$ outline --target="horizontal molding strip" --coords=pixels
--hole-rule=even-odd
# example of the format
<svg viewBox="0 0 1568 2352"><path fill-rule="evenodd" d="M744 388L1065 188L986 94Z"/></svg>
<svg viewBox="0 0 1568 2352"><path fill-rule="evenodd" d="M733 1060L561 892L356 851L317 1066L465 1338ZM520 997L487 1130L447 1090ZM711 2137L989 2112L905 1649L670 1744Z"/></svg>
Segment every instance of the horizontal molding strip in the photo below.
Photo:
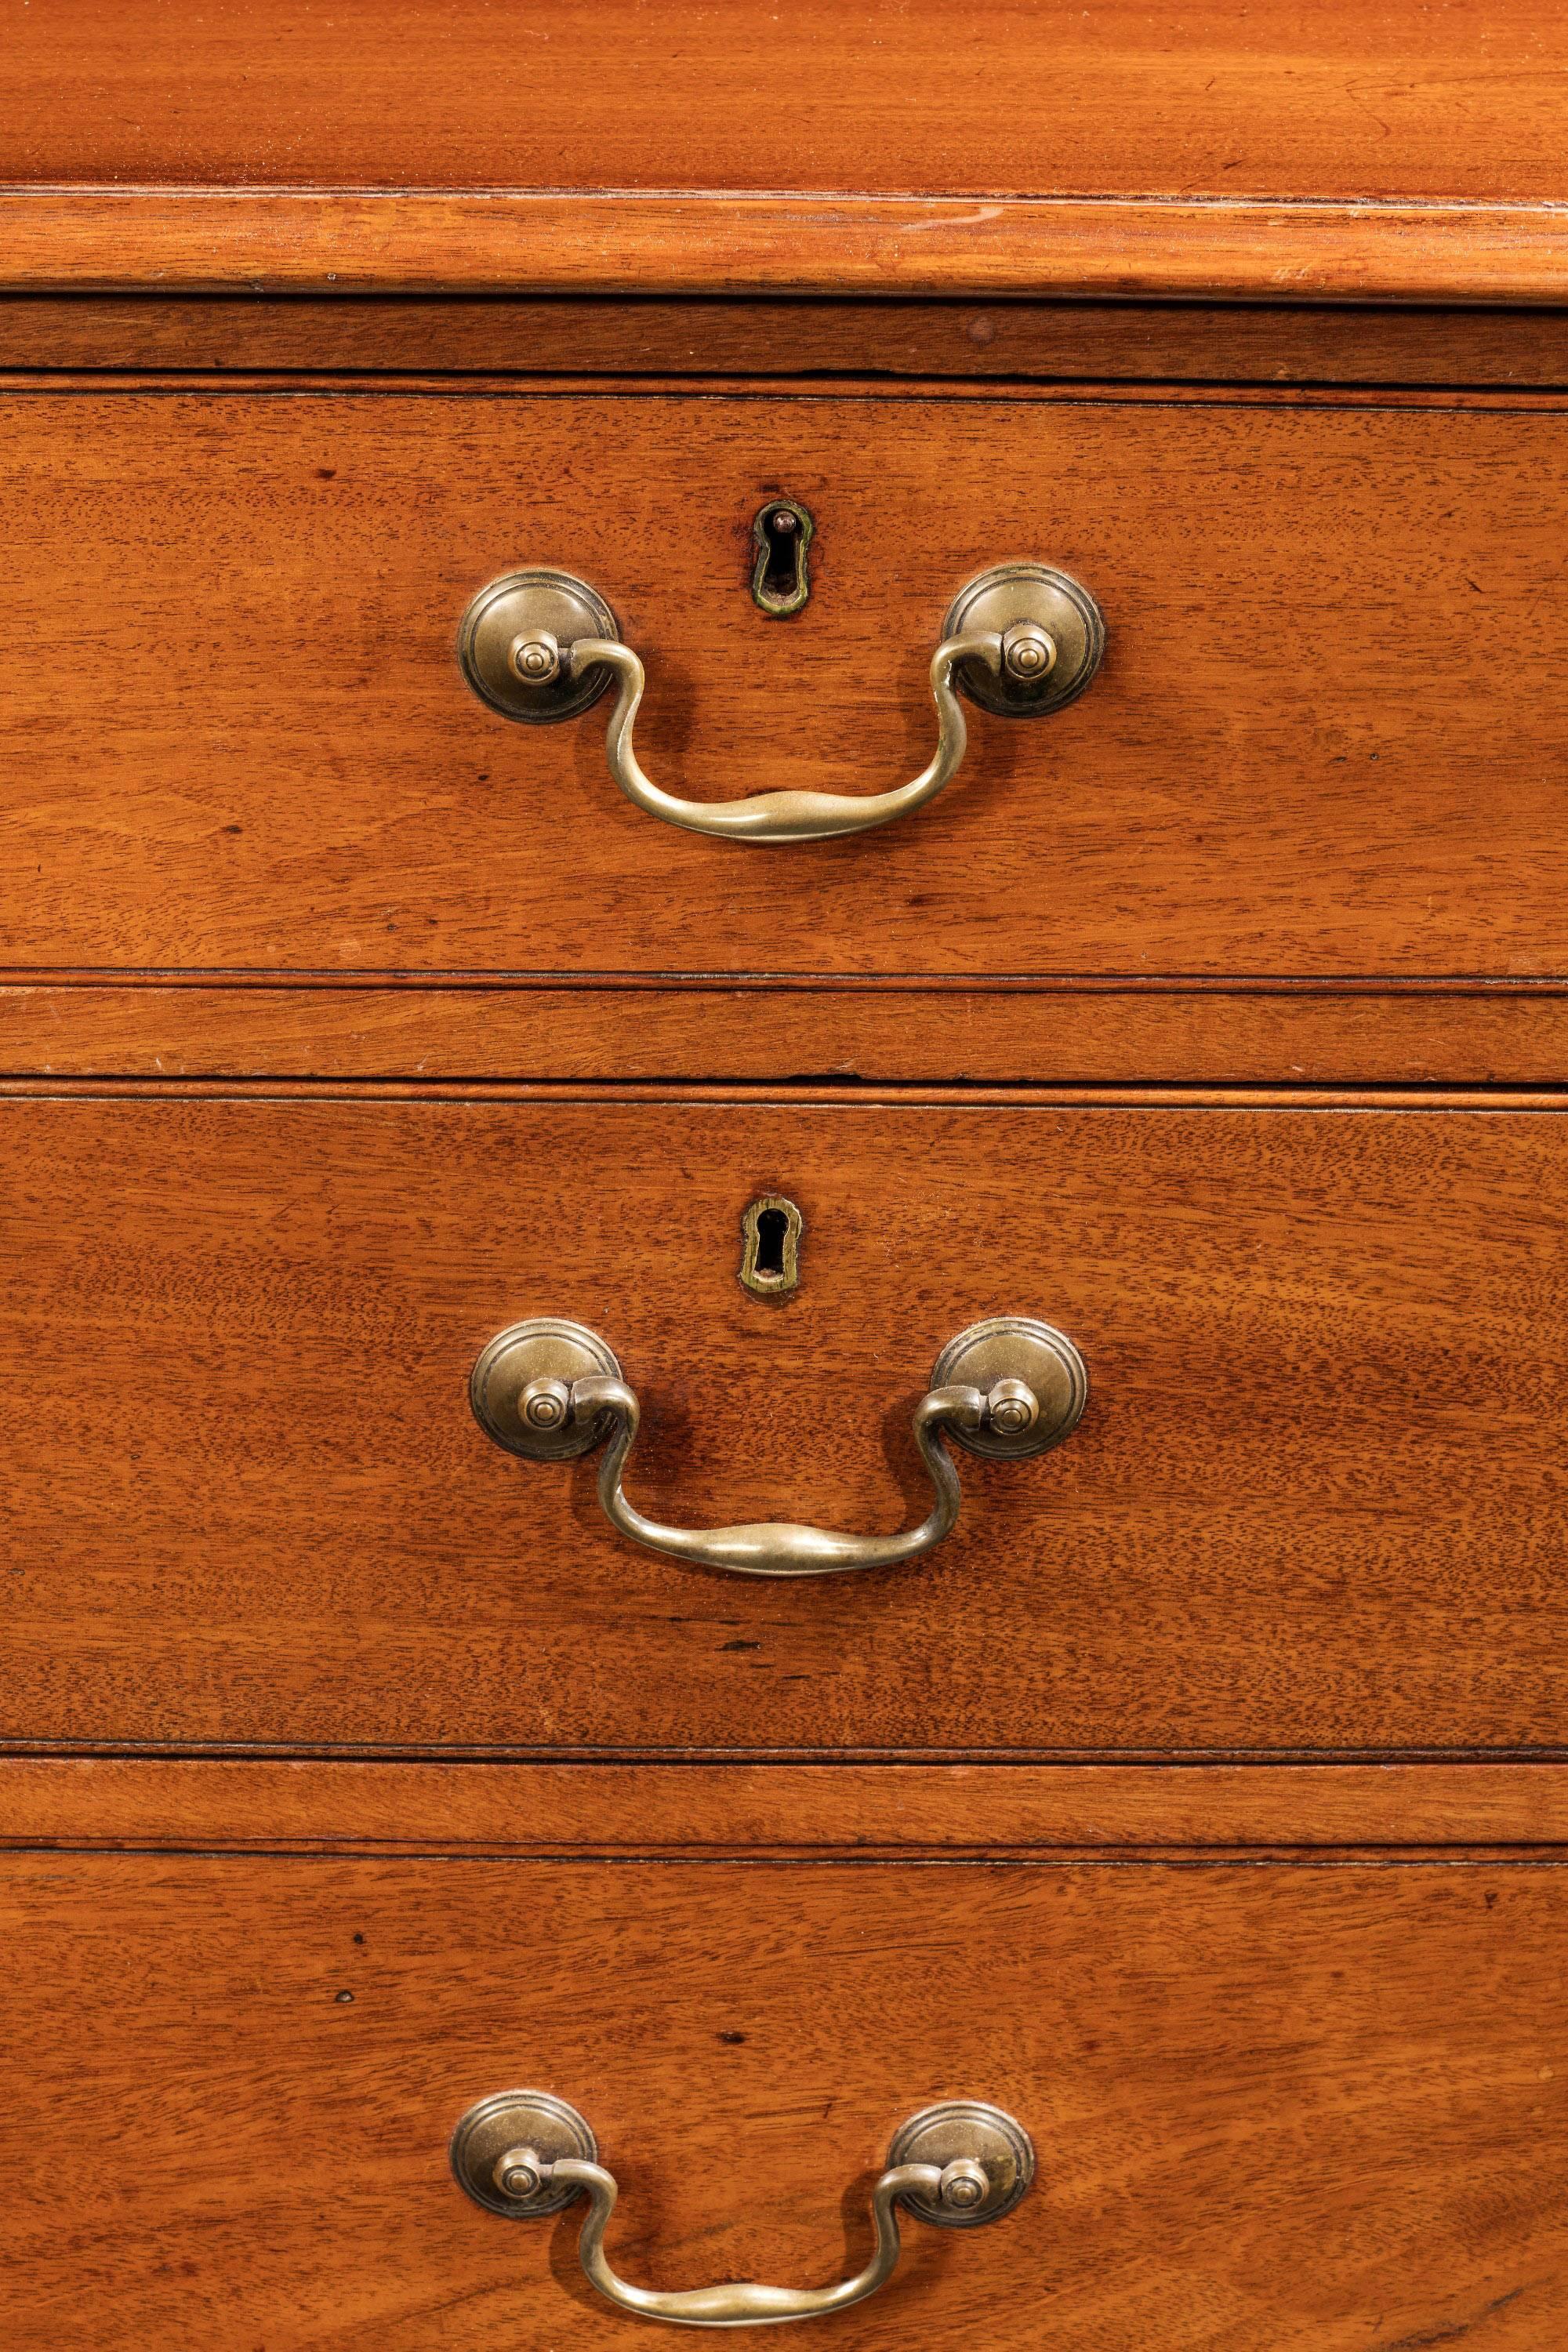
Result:
<svg viewBox="0 0 1568 2352"><path fill-rule="evenodd" d="M479 192L83 186L0 190L0 288L14 289L365 291L969 295L1541 304L1568 303L1568 205L1195 199L625 193Z"/></svg>
<svg viewBox="0 0 1568 2352"><path fill-rule="evenodd" d="M732 1079L577 1080L401 1076L374 1079L280 1076L174 1079L165 1075L152 1078L116 1076L0 1077L0 1101L125 1101L151 1107L198 1100L281 1104L417 1103L503 1104L566 1103L628 1108L680 1104L711 1108L759 1102L761 1087L768 1087L775 1108L834 1107L877 1113L986 1108L1045 1112L1066 1108L1207 1109L1286 1114L1314 1108L1372 1116L1398 1110L1416 1115L1529 1113L1560 1118L1568 1115L1568 1082L1531 1088L1510 1083L1480 1087L1277 1084L978 1082L956 1088L952 1081L843 1081L831 1077L763 1081Z"/></svg>
<svg viewBox="0 0 1568 2352"><path fill-rule="evenodd" d="M49 988L318 991L596 992L705 994L794 992L1094 995L1098 994L1218 996L1284 995L1321 998L1413 995L1467 998L1497 995L1568 999L1568 973L1369 974L973 972L753 971L487 970L474 968L24 966L0 967L0 990Z"/></svg>
<svg viewBox="0 0 1568 2352"><path fill-rule="evenodd" d="M62 1080L118 1076L162 1081L290 1076L348 1082L443 1075L473 1080L788 1082L835 1077L872 1083L1500 1086L1555 1086L1568 1071L1568 993L1553 984L1358 989L976 986L955 983L610 983L340 982L0 982L0 1076Z"/></svg>
<svg viewBox="0 0 1568 2352"><path fill-rule="evenodd" d="M465 1764L171 1759L8 1759L0 1762L0 1849L118 1844L202 1850L354 1847L532 1853L554 1851L916 1853L1138 1849L1568 1845L1568 1766L1488 1763L1394 1765Z"/></svg>

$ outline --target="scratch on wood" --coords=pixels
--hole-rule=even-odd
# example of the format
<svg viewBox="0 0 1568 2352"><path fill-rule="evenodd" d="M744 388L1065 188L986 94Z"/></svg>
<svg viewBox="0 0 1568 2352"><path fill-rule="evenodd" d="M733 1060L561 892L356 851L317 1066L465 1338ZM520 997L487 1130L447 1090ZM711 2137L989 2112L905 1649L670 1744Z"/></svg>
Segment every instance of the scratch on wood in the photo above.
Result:
<svg viewBox="0 0 1568 2352"><path fill-rule="evenodd" d="M1428 2332L1405 2336L1379 2348L1379 2352L1425 2352L1425 2348L1451 2344L1467 2336L1485 2321L1515 2302L1524 2291L1521 2285L1490 2302L1471 2318Z"/></svg>

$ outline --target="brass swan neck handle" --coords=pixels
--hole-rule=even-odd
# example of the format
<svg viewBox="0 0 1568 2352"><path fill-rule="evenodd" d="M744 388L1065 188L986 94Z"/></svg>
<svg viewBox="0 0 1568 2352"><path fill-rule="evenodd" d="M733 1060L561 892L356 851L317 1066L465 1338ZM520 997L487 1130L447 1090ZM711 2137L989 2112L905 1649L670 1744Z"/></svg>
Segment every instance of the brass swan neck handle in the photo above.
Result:
<svg viewBox="0 0 1568 2352"><path fill-rule="evenodd" d="M619 2194L614 2176L594 2163L565 2159L538 2168L542 2186L554 2181L585 2190L591 2203L579 2237L579 2258L585 2276L605 2299L638 2315L688 2326L715 2327L778 2323L827 2315L861 2301L882 2286L894 2272L901 2249L896 2201L914 2192L941 2195L945 2173L933 2166L908 2165L884 2170L872 2190L871 2205L876 2243L871 2258L858 2273L836 2284L816 2289L791 2289L746 2281L671 2293L649 2290L626 2282L615 2272L604 2252L604 2238Z"/></svg>
<svg viewBox="0 0 1568 2352"><path fill-rule="evenodd" d="M945 788L963 759L968 737L959 689L985 709L1008 716L1037 716L1061 707L1089 685L1103 652L1104 624L1091 595L1068 575L1042 564L1016 563L996 568L969 583L950 608L929 669L938 727L937 750L917 777L888 792L846 795L798 790L767 792L722 803L690 802L656 785L637 757L632 735L647 679L643 659L622 637L613 613L596 591L570 574L537 569L506 575L479 593L464 617L458 648L463 674L480 698L509 717L543 724L582 713L615 681L616 692L606 731L606 761L618 788L637 807L678 827L718 839L772 845L828 840L873 829L926 804Z"/></svg>
<svg viewBox="0 0 1568 2352"><path fill-rule="evenodd" d="M942 792L956 772L967 748L967 726L953 684L953 673L962 664L979 663L999 672L1005 660L1003 638L995 632L974 632L940 643L930 665L930 687L938 719L938 747L918 776L894 789L872 795L841 795L806 790L773 791L722 803L697 803L680 798L655 785L637 760L633 742L634 723L647 686L644 663L630 646L615 639L580 639L568 649L568 676L583 677L602 667L613 672L618 688L606 730L606 757L611 775L625 796L642 810L682 829L715 837L766 845L827 840L873 829L922 806Z"/></svg>
<svg viewBox="0 0 1568 2352"><path fill-rule="evenodd" d="M952 1531L961 1507L960 1479L944 1441L949 1435L973 1452L1013 1460L1060 1443L1077 1423L1088 1395L1088 1373L1079 1351L1062 1333L1032 1318L1005 1316L972 1327L944 1347L913 1415L913 1434L934 1490L933 1508L917 1527L889 1536L859 1536L785 1521L695 1528L668 1526L647 1517L626 1495L624 1475L641 1421L638 1400L605 1340L584 1328L558 1318L540 1318L510 1327L488 1344L474 1369L469 1393L476 1417L493 1441L527 1459L559 1462L604 1444L597 1490L605 1516L620 1534L642 1546L700 1565L754 1577L800 1577L888 1567L930 1552Z"/></svg>
<svg viewBox="0 0 1568 2352"><path fill-rule="evenodd" d="M975 1388L951 1385L931 1390L920 1402L912 1417L915 1439L936 1494L932 1509L920 1526L889 1537L862 1537L798 1523L754 1523L697 1530L663 1525L639 1511L624 1492L623 1475L639 1424L639 1407L635 1392L617 1379L586 1379L569 1385L550 1380L534 1383L522 1401L525 1420L542 1409L552 1418L591 1429L607 1416L611 1432L598 1471L598 1494L605 1515L620 1534L649 1549L702 1565L752 1576L804 1576L892 1566L934 1549L951 1533L959 1515L961 1492L958 1475L942 1441L944 1429L959 1435L989 1426L994 1400ZM1038 1408L1029 1392L1022 1391L1002 1408L1032 1423Z"/></svg>
<svg viewBox="0 0 1568 2352"><path fill-rule="evenodd" d="M601 2164L593 2131L579 2112L547 2094L526 2091L500 2094L470 2109L458 2125L450 2150L454 2174L467 2193L488 2210L517 2220L550 2215L584 2194L590 2204L579 2235L579 2258L584 2275L605 2300L636 2315L679 2325L713 2328L780 2324L831 2315L862 2301L888 2282L901 2252L899 2207L938 2227L973 2228L998 2219L1016 2206L1032 2181L1035 2159L1029 2135L1012 2117L983 2102L954 2100L921 2111L898 2131L870 2197L875 2248L864 2267L851 2277L821 2288L794 2289L745 2281L677 2292L637 2287L615 2272L603 2243L618 2197L617 2181Z"/></svg>

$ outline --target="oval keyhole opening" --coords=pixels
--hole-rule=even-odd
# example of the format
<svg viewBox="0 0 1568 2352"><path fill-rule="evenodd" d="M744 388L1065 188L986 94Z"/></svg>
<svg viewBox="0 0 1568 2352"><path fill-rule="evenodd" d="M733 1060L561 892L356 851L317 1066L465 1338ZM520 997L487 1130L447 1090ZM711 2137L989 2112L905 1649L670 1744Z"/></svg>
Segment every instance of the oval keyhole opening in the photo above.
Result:
<svg viewBox="0 0 1568 2352"><path fill-rule="evenodd" d="M772 1279L782 1278L784 1271L784 1255L788 1221L783 1209L771 1207L761 1212L757 1220L758 1238L756 1272L761 1277Z"/></svg>
<svg viewBox="0 0 1568 2352"><path fill-rule="evenodd" d="M808 512L793 499L773 499L759 510L752 526L756 551L752 578L752 596L759 608L770 617L785 617L802 609L810 595L807 551L815 529Z"/></svg>
<svg viewBox="0 0 1568 2352"><path fill-rule="evenodd" d="M742 1220L743 1253L739 1279L754 1297L775 1297L785 1296L797 1286L799 1279L799 1245L805 1224L797 1205L783 1196L767 1195L752 1202Z"/></svg>

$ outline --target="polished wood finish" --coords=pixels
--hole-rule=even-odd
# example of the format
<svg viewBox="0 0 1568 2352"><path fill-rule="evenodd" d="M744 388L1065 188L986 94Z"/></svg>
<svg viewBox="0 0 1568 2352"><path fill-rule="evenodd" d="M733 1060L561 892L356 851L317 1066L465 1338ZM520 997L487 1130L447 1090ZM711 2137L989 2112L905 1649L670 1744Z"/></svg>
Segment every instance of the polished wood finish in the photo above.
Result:
<svg viewBox="0 0 1568 2352"><path fill-rule="evenodd" d="M372 28L351 11L302 14L285 0L206 0L199 9L156 0L5 0L0 19L0 183L405 189L947 191L963 198L1012 193L1563 201L1568 183L1559 132L1568 26L1528 0L1490 0L1487 10L1389 0L1375 17L1305 14L1284 0L1221 0L1197 18L1160 21L1134 0L1105 0L1089 15L1069 0L1008 0L980 15L930 0L731 0L721 9L692 0L556 0L499 10L479 0L382 0Z"/></svg>
<svg viewBox="0 0 1568 2352"><path fill-rule="evenodd" d="M648 2327L598 2303L575 2271L575 2215L528 2228L476 2210L446 2172L447 2135L472 2099L527 2080L583 2107L624 2189L610 2251L629 2276L671 2287L746 2275L804 2283L844 2275L864 2257L866 2193L896 2125L932 2097L981 2093L1014 2108L1039 2143L1037 2188L1009 2221L966 2237L911 2226L896 2283L832 2327L849 2352L1048 2340L1062 2352L1154 2345L1171 2352L1341 2352L1474 2338L1496 2352L1545 2352L1568 2323L1561 2176L1568 2153L1559 1990L1566 1896L1561 1867L1465 1861L1435 1864L909 1867L100 1856L10 1857L0 1868L0 2039L29 2059L12 2072L0 2125L7 2314L16 2341L98 2352L106 2311L137 2352L204 2345L320 2352L363 2341L396 2352L497 2345L642 2352Z"/></svg>
<svg viewBox="0 0 1568 2352"><path fill-rule="evenodd" d="M1093 1074L1110 1082L1301 1086L1560 1085L1568 1064L1568 988L1503 985L1343 989L1311 983L1250 988L1030 982L989 985L681 981L518 984L445 976L437 983L268 983L37 979L0 985L0 1069L6 1076L215 1079L287 1075L347 1080L416 1077L434 1071L490 1079L769 1081L786 1066L796 1080L1072 1083Z"/></svg>
<svg viewBox="0 0 1568 2352"><path fill-rule="evenodd" d="M1561 406L899 395L187 393L14 394L0 476L0 522L14 553L0 582L0 923L16 965L292 971L1227 975L1559 977L1568 966L1568 850L1558 782L1567 744L1557 673L1568 599L1553 522L1568 505ZM924 675L950 593L985 562L1031 551L1064 564L1100 595L1110 629L1105 672L1071 709L1033 726L977 718L967 767L937 806L864 839L761 853L678 833L626 804L605 772L602 712L553 730L510 727L467 692L452 659L457 620L482 582L524 559L575 567L608 595L652 675L639 745L650 772L701 797L777 785L876 791L917 770L933 740ZM805 499L817 518L816 593L797 622L764 621L747 595L751 519L770 486Z"/></svg>
<svg viewBox="0 0 1568 2352"><path fill-rule="evenodd" d="M10 1758L0 1759L0 1848L316 1851L637 1854L829 1853L914 1856L953 1852L1411 1849L1459 1845L1543 1849L1568 1846L1568 1775L1554 1765L1245 1766L514 1764L505 1766L138 1758Z"/></svg>
<svg viewBox="0 0 1568 2352"><path fill-rule="evenodd" d="M12 295L0 297L0 368L339 372L778 377L865 376L1096 382L1127 380L1548 387L1568 385L1568 312L1561 310L1051 300L593 299L310 298Z"/></svg>
<svg viewBox="0 0 1568 2352"><path fill-rule="evenodd" d="M7 1283L0 1309L0 1399L16 1570L7 1606L5 1729L11 1740L532 1752L1556 1754L1568 1748L1568 1607L1555 1484L1565 1442L1560 1212L1568 1192L1568 1125L1552 1110L1103 1108L1044 1103L617 1101L578 1101L10 1097L0 1115ZM646 1509L684 1524L787 1517L873 1531L924 1511L908 1422L940 1344L975 1318L1008 1310L1046 1315L1083 1348L1093 1388L1082 1426L1060 1451L1022 1466L966 1463L960 1531L925 1564L795 1584L711 1576L616 1540L595 1502L592 1468L529 1468L489 1445L469 1416L466 1381L483 1341L521 1315L565 1313L605 1333L646 1406L631 1487ZM783 1307L739 1289L740 1218L752 1197L778 1189L805 1213L802 1288Z"/></svg>

